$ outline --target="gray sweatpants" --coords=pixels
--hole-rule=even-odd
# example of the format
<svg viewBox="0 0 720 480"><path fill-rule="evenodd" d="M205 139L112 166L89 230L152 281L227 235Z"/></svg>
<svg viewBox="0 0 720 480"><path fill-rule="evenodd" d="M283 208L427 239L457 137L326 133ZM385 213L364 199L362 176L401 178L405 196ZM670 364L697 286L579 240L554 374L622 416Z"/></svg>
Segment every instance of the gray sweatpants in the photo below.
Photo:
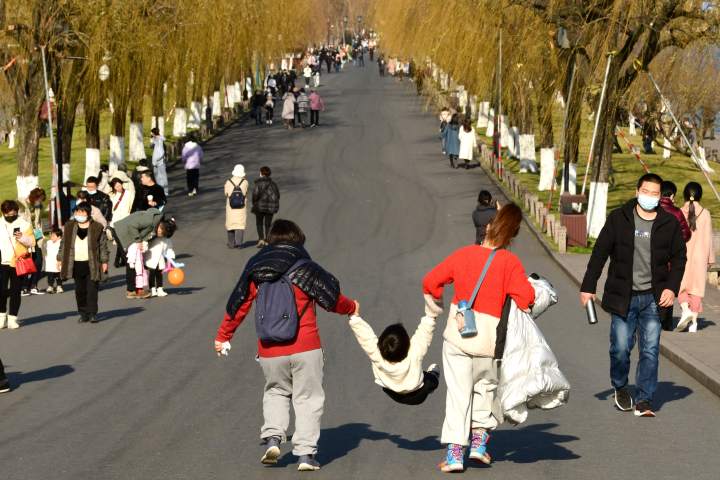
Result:
<svg viewBox="0 0 720 480"><path fill-rule="evenodd" d="M447 385L446 408L445 418L442 430L441 443L450 444L468 445L471 430L481 429L494 430L502 421L502 413L496 395L498 379L497 364L494 359L469 355L445 340L443 346L443 375Z"/></svg>
<svg viewBox="0 0 720 480"><path fill-rule="evenodd" d="M286 442L290 419L290 406L291 400L295 414L295 429L292 439L294 456L317 454L317 445L320 434L320 422L324 407L323 372L324 361L322 349L316 350L285 356L259 359L266 381L263 398L263 407L264 423L261 429L261 439L276 436Z"/></svg>

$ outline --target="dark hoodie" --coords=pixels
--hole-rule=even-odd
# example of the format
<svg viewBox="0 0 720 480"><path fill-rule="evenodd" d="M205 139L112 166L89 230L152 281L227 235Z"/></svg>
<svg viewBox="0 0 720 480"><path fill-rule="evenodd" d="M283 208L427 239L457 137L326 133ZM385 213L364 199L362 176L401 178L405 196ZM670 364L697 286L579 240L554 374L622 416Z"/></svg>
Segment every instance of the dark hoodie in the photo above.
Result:
<svg viewBox="0 0 720 480"><path fill-rule="evenodd" d="M472 215L473 222L476 229L476 243L481 244L485 237L487 226L497 214L497 210L495 206L489 205L478 204Z"/></svg>

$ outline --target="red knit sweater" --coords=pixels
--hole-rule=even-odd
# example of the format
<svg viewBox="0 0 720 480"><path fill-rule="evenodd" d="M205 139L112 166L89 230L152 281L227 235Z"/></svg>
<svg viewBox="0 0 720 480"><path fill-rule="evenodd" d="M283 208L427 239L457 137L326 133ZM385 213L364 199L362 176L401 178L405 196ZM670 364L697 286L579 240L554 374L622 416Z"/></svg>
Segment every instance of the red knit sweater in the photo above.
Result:
<svg viewBox="0 0 720 480"><path fill-rule="evenodd" d="M318 329L316 313L312 304L306 309L307 304L313 300L297 287L293 285L298 313L305 311L300 320L298 334L294 341L283 343L264 343L258 340L258 355L265 358L291 355L322 348ZM221 342L228 341L233 337L235 331L248 314L257 295L257 286L251 281L247 298L238 310L233 319L226 313L217 333L216 340ZM355 311L355 302L341 294L332 312L340 314L349 315Z"/></svg>
<svg viewBox="0 0 720 480"><path fill-rule="evenodd" d="M520 260L512 253L506 250L498 250L485 278L473 307L475 311L487 314L497 318L501 316L504 302L507 294L513 298L520 309L526 309L534 302L535 292L528 280ZM425 277L423 283L423 291L437 299L441 298L444 286L454 282L454 296L452 302L456 304L461 300L469 300L491 250L479 245L471 245L457 250L429 272Z"/></svg>

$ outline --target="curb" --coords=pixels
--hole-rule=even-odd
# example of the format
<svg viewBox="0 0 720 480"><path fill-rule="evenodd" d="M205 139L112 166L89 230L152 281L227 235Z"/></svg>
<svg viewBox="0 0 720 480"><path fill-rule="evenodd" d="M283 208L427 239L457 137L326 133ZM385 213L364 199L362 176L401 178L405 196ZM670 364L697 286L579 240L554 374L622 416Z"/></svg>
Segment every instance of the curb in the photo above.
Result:
<svg viewBox="0 0 720 480"><path fill-rule="evenodd" d="M720 373L709 367L700 360L695 358L690 354L667 338L661 335L660 344L660 353L669 360L717 396L720 396ZM582 281L576 277L576 274L559 259L557 254L548 242L545 236L527 216L523 215L524 222L539 241L546 251L555 262L579 287ZM482 170L491 181L507 200L513 201L512 197L503 184L493 174L480 164Z"/></svg>

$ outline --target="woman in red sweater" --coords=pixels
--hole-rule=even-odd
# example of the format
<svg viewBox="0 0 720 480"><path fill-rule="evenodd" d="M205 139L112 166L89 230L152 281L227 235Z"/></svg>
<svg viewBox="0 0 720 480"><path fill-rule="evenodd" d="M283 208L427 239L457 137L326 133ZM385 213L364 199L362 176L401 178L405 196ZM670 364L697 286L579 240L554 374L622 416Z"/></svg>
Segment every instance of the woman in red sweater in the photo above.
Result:
<svg viewBox="0 0 720 480"><path fill-rule="evenodd" d="M357 312L359 304L341 294L339 283L336 278L312 261L304 248L305 236L296 223L278 219L271 226L267 239L268 245L249 260L228 302L224 319L215 338L215 351L222 352L224 342L228 342L249 312L255 300L259 285L266 282L275 282L285 275L291 282L299 319L298 331L294 339L281 343L258 341L258 356L266 381L263 399L264 424L261 429L261 438L266 445L262 463L275 465L280 455L280 444L286 440L289 426L291 400L295 413L295 430L292 438L294 455L300 456L298 470L318 470L320 465L316 458L324 400L324 392L322 384L324 363L315 310L316 303L327 311L347 315Z"/></svg>
<svg viewBox="0 0 720 480"><path fill-rule="evenodd" d="M488 434L502 422L502 415L495 397L498 379L498 367L495 359L502 357L502 352L496 353L496 349L502 349L503 327L500 320L507 297L512 298L520 309L528 309L534 300L534 290L528 280L520 260L506 248L519 231L522 213L518 205L510 204L503 207L489 225L482 245L472 245L458 249L425 276L423 286L427 301L434 307L441 305L444 285L454 283L454 294L444 335L443 352L444 377L447 385L446 414L443 426L441 442L447 444L446 456L440 467L445 472L463 471L464 448L470 444L470 459L489 464L491 459L487 452ZM472 308L475 318L477 334L469 337L459 334L464 327L462 315L458 315L458 304L461 300L470 301L475 286L493 251L496 251Z"/></svg>

